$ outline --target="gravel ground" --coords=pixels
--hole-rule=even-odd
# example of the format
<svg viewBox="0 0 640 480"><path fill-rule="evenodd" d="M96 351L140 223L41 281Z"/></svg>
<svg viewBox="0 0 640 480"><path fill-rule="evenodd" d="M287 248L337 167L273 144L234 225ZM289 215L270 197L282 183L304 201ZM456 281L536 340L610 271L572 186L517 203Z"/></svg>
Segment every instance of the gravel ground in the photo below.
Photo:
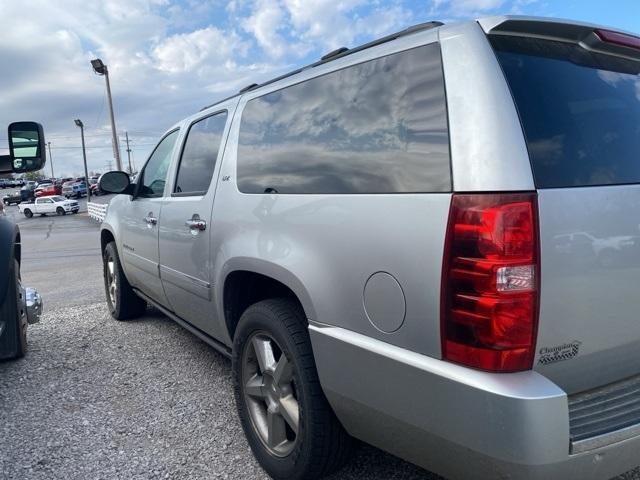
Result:
<svg viewBox="0 0 640 480"><path fill-rule="evenodd" d="M29 329L29 356L17 362L0 362L0 477L7 479L99 479L187 478L268 479L250 452L236 415L228 360L153 309L141 320L118 322L111 319L103 303L67 308L58 308L45 314L40 324ZM438 477L371 447L364 446L348 466L333 479L433 479Z"/></svg>

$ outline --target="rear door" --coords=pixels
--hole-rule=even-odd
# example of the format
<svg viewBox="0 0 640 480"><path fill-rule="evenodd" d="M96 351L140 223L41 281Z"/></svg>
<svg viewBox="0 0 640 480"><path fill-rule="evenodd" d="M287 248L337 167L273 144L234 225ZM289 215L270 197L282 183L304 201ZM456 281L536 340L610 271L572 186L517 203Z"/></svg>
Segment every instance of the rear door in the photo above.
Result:
<svg viewBox="0 0 640 480"><path fill-rule="evenodd" d="M527 143L538 194L541 238L541 300L536 369L571 393L589 389L640 373L640 51L615 45L615 54L594 52L613 50L587 35L594 49L584 48L584 44L511 36L493 36L492 42L518 108Z"/></svg>
<svg viewBox="0 0 640 480"><path fill-rule="evenodd" d="M233 99L232 103L193 121L189 127L184 140L176 173L172 178L170 194L162 208L159 235L159 242L162 283L172 310L179 316L210 335L218 338L222 334L221 325L215 317L212 281L212 263L210 243L211 231L216 228L215 219L211 217L216 187L216 180L232 111L238 101Z"/></svg>
<svg viewBox="0 0 640 480"><path fill-rule="evenodd" d="M162 139L149 158L138 179L136 195L129 200L129 205L121 210L120 224L122 229L121 237L122 241L121 254L124 259L124 268L130 283L161 304L166 305L166 298L160 281L159 268L158 239L158 224L160 220L160 212L168 173L178 135L178 130L173 130Z"/></svg>

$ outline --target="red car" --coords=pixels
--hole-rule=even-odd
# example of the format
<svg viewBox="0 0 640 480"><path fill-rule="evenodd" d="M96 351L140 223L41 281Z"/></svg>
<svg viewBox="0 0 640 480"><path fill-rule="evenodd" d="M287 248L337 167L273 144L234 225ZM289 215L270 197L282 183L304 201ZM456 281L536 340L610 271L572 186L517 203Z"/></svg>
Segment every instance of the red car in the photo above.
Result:
<svg viewBox="0 0 640 480"><path fill-rule="evenodd" d="M35 193L35 197L47 196L56 195L62 195L62 190L61 186L53 184L49 184L41 187L36 188Z"/></svg>

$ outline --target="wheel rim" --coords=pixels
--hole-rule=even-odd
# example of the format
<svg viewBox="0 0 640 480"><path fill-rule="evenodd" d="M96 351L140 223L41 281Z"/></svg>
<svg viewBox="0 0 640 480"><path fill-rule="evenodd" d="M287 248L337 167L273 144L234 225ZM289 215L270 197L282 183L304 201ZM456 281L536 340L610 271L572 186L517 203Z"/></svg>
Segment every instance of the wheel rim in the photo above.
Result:
<svg viewBox="0 0 640 480"><path fill-rule="evenodd" d="M257 332L250 337L246 344L242 361L242 381L244 398L254 430L268 452L276 457L284 457L291 453L297 444L299 436L300 410L293 375L293 366L276 341L267 332Z"/></svg>
<svg viewBox="0 0 640 480"><path fill-rule="evenodd" d="M117 290L118 292L117 278L115 274L115 262L112 256L108 254L106 261L106 271L107 289L109 298L114 309L117 307Z"/></svg>

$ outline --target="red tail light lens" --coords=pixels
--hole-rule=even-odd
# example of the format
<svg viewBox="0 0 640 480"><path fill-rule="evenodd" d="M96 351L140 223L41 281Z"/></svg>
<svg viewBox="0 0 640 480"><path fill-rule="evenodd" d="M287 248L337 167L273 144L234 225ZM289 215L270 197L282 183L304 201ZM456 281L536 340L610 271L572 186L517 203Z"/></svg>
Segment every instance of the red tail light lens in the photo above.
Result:
<svg viewBox="0 0 640 480"><path fill-rule="evenodd" d="M442 347L445 360L488 371L509 372L531 369L533 361L538 319L538 283L539 275L537 205L535 193L513 194L453 194L445 250L442 289Z"/></svg>

